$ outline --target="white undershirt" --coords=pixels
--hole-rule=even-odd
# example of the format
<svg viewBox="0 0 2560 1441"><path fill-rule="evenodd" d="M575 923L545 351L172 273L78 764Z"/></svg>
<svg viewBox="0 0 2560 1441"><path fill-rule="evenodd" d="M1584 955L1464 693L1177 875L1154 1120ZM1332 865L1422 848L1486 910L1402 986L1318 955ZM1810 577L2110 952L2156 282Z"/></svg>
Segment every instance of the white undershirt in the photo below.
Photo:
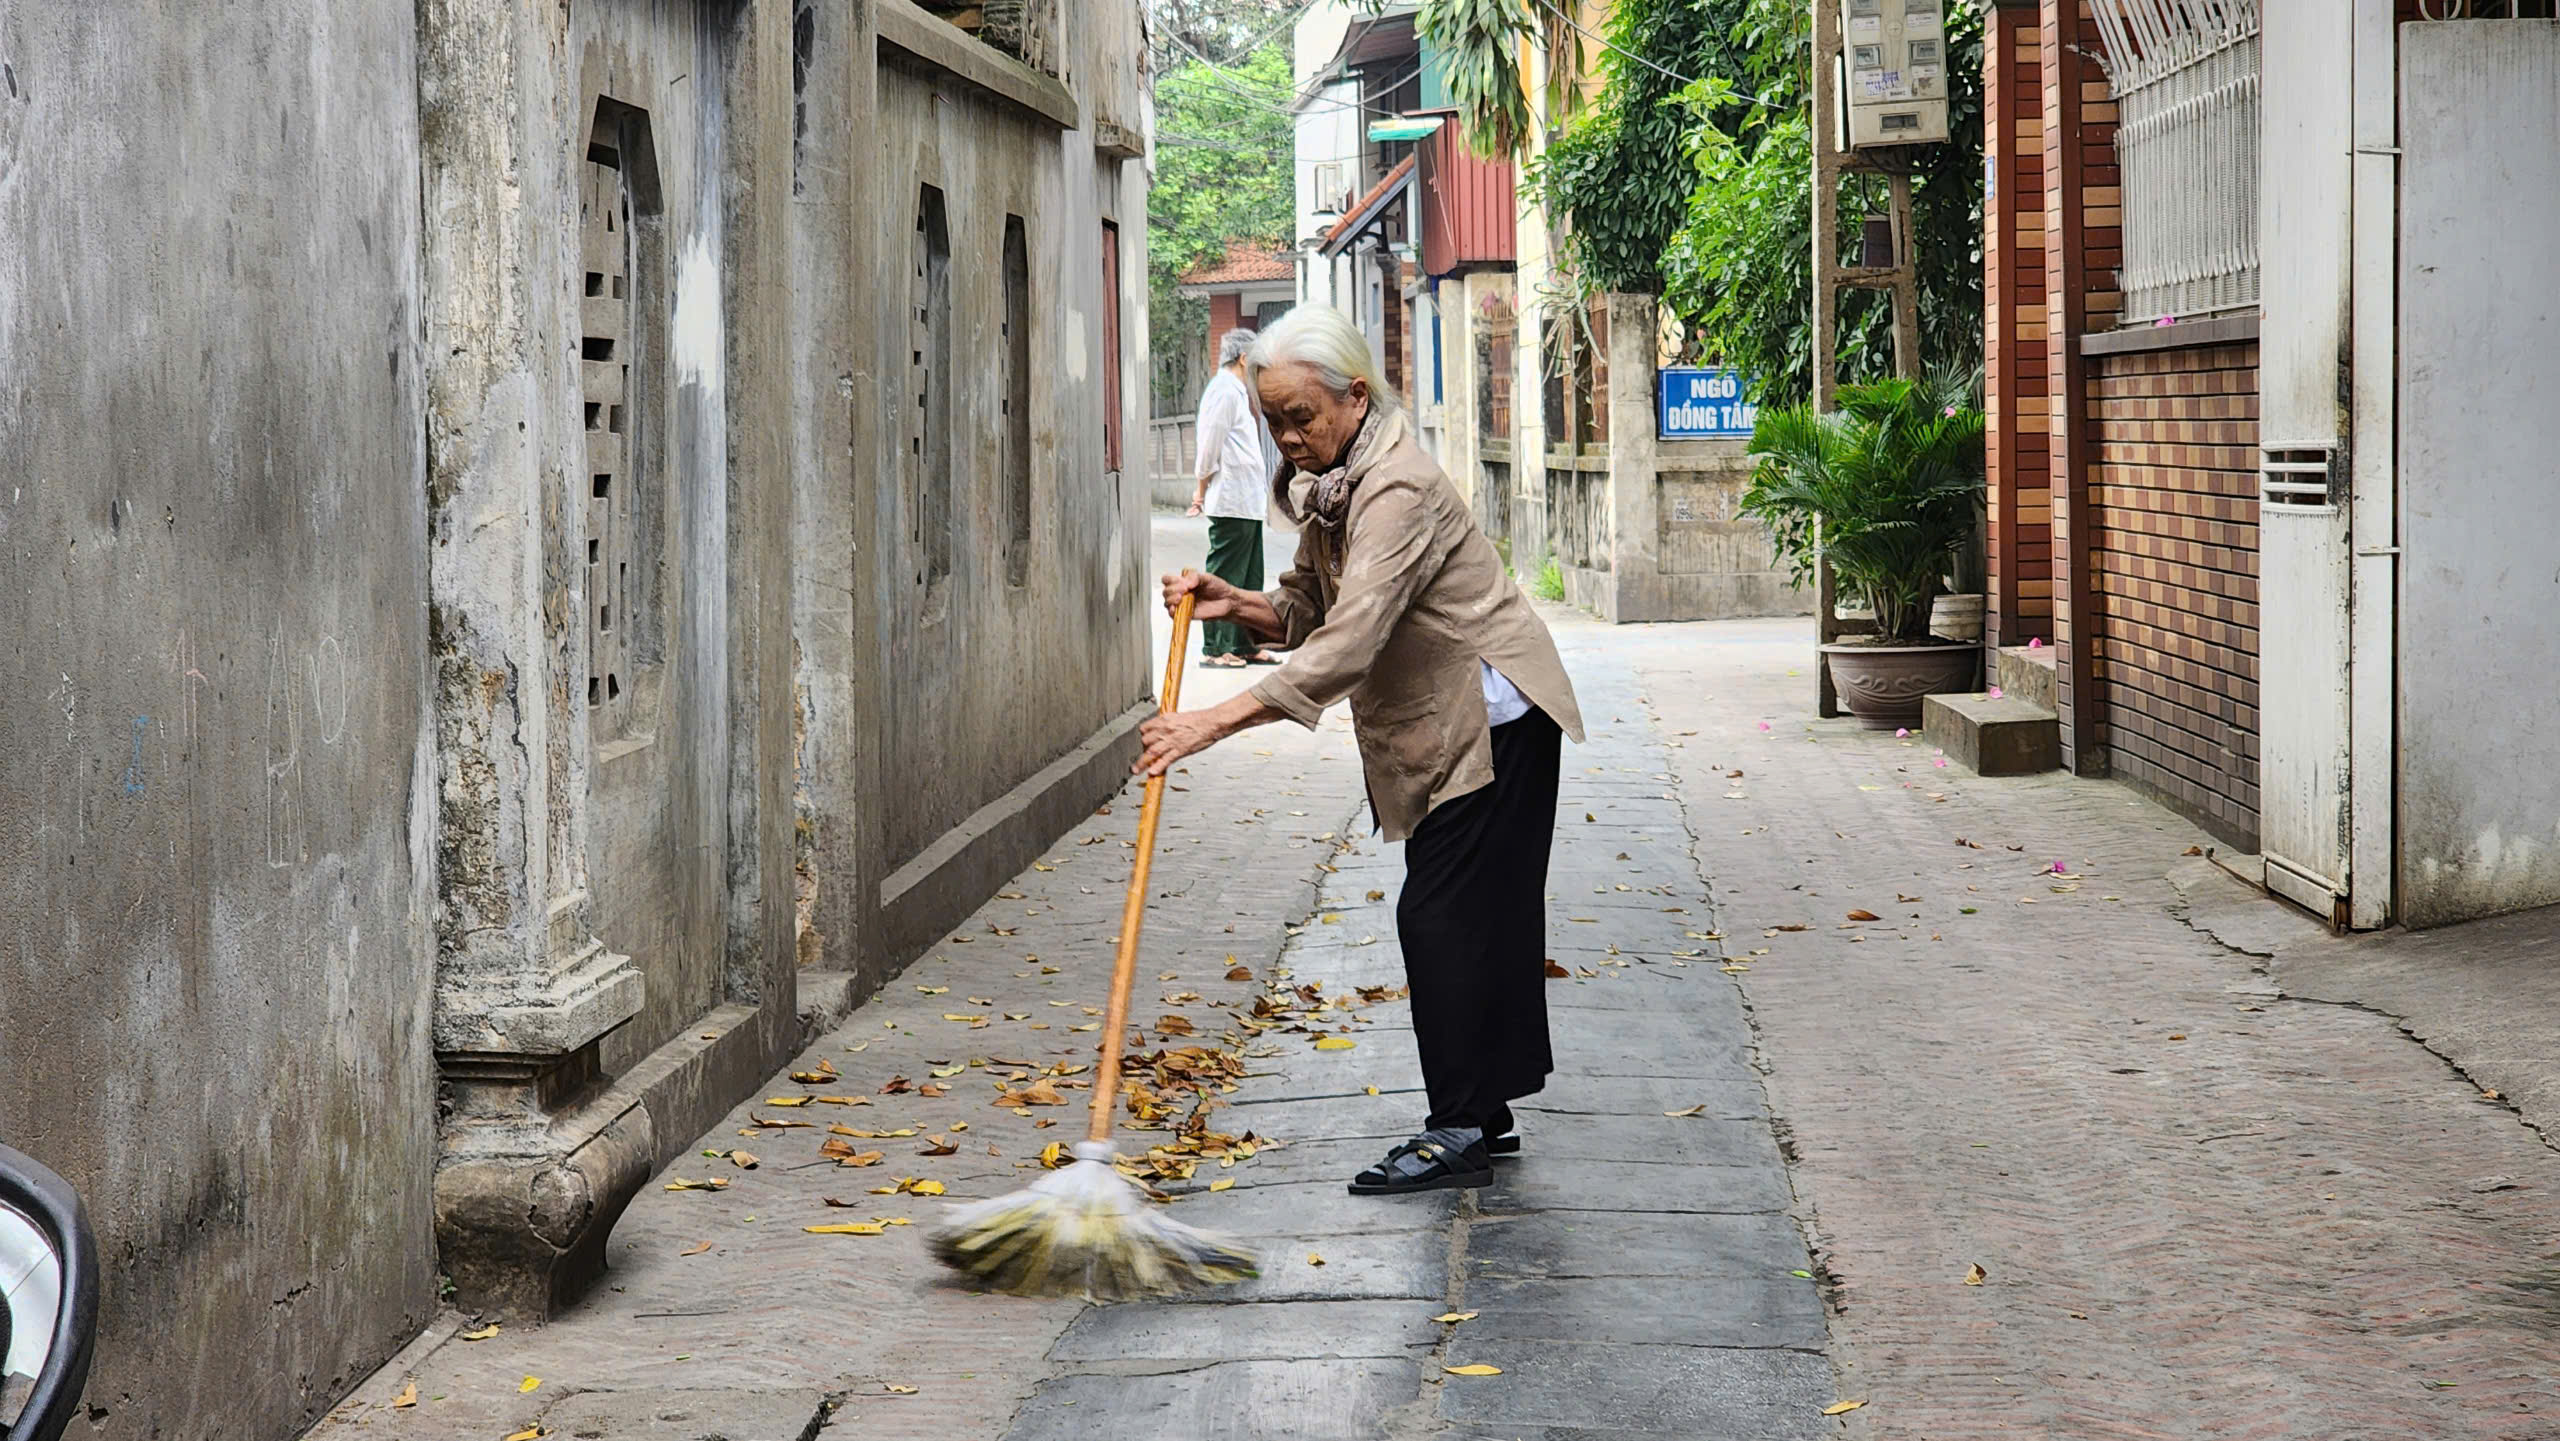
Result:
<svg viewBox="0 0 2560 1441"><path fill-rule="evenodd" d="M1482 692L1489 726L1498 726L1520 718L1532 708L1531 703L1511 681L1489 663L1480 659Z"/></svg>

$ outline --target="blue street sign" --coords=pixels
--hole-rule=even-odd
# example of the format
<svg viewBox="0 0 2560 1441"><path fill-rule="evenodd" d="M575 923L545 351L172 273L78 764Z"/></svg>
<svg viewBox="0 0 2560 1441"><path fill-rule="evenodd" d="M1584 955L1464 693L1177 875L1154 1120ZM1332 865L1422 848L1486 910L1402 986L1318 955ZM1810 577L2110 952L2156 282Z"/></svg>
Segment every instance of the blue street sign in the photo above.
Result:
<svg viewBox="0 0 2560 1441"><path fill-rule="evenodd" d="M1757 406L1747 399L1748 385L1740 372L1727 368L1674 367L1658 371L1658 436L1664 439L1749 438L1756 422Z"/></svg>

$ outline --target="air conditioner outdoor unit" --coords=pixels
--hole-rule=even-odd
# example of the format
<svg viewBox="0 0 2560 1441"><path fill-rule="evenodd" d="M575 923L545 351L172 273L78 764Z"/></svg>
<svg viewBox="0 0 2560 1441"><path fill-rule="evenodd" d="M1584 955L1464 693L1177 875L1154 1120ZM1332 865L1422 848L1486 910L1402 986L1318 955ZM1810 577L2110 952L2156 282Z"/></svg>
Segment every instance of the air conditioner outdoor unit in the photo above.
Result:
<svg viewBox="0 0 2560 1441"><path fill-rule="evenodd" d="M1339 162L1326 162L1315 165L1311 189L1313 212L1319 214L1339 214L1346 208L1348 201L1348 187L1345 181L1345 166Z"/></svg>

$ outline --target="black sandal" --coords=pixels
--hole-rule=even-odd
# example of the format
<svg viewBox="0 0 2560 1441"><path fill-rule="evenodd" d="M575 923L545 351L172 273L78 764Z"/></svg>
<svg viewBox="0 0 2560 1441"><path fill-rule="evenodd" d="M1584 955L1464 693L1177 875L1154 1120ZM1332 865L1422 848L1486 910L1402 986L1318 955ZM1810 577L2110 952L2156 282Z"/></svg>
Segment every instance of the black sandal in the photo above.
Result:
<svg viewBox="0 0 2560 1441"><path fill-rule="evenodd" d="M1516 1133L1486 1138L1484 1144L1489 1156L1496 1157L1514 1156L1520 1152L1522 1145L1521 1138Z"/></svg>
<svg viewBox="0 0 2560 1441"><path fill-rule="evenodd" d="M1492 1178L1491 1160L1482 1142L1457 1151L1419 1138L1399 1144L1378 1164L1358 1174L1348 1185L1350 1195L1386 1195L1454 1188L1476 1188L1489 1184Z"/></svg>

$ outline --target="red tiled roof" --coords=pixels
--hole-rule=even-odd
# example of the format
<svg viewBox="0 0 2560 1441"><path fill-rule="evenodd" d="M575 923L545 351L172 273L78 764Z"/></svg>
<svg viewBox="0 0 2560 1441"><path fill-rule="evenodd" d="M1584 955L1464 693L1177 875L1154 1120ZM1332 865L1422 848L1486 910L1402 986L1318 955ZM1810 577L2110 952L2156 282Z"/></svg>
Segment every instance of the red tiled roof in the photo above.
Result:
<svg viewBox="0 0 2560 1441"><path fill-rule="evenodd" d="M1249 241L1229 240L1224 258L1197 267L1181 276L1178 283L1186 287L1249 284L1294 280L1296 270L1289 251L1268 249Z"/></svg>
<svg viewBox="0 0 2560 1441"><path fill-rule="evenodd" d="M1351 206L1342 219L1327 231L1321 243L1330 248L1366 220L1374 207L1415 169L1415 155L1409 154Z"/></svg>

